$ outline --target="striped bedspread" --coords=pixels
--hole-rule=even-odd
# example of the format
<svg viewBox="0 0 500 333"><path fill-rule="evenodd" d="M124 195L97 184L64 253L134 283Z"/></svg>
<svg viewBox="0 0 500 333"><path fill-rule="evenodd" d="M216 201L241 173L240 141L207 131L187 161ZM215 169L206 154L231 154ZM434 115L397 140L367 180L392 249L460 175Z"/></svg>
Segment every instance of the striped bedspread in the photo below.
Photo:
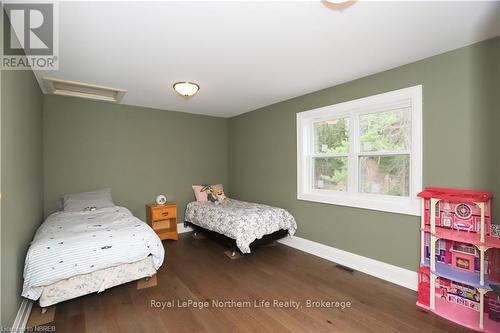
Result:
<svg viewBox="0 0 500 333"><path fill-rule="evenodd" d="M151 254L156 270L162 265L164 257L164 250L161 241L152 229L145 223L133 216L127 208L117 206L98 210L91 212L58 212L50 215L37 231L26 256L24 271L24 280L22 296L34 300L40 297L43 287L70 277L141 260Z"/></svg>

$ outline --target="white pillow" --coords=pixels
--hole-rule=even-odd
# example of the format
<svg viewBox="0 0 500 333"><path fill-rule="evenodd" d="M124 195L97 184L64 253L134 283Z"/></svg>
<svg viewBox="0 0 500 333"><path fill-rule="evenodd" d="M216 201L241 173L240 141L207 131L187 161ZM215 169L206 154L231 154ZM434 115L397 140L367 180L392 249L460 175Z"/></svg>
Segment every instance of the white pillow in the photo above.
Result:
<svg viewBox="0 0 500 333"><path fill-rule="evenodd" d="M111 196L111 189L109 188L88 192L77 193L73 194L67 194L63 196L63 210L70 212L77 212L88 211L102 208L111 207L115 206Z"/></svg>

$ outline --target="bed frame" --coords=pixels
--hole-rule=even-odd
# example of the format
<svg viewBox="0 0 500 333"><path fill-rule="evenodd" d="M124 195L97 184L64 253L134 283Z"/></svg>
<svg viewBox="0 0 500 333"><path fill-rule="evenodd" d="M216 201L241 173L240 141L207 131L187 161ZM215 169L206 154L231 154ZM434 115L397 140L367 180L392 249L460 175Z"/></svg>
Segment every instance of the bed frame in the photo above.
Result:
<svg viewBox="0 0 500 333"><path fill-rule="evenodd" d="M246 255L241 252L238 248L236 244L236 240L228 237L224 235L204 228L190 222L185 221L183 226L192 228L194 230L194 234L200 233L211 239L216 241L231 249L231 255L232 257L236 256L237 252L241 255ZM288 235L288 229L282 229L273 233L264 235L261 239L256 239L250 244L250 248L253 249L271 243Z"/></svg>

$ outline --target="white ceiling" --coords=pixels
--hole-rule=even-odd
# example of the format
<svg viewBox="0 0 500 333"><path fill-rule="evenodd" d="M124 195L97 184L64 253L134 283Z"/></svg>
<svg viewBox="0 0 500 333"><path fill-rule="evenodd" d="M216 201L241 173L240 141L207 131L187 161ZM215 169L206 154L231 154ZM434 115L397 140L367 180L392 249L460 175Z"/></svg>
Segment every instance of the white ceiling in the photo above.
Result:
<svg viewBox="0 0 500 333"><path fill-rule="evenodd" d="M319 1L299 2L69 2L59 4L60 64L58 72L36 72L38 80L45 75L63 79L127 89L123 104L144 106L161 109L228 117L284 100L405 64L479 41L500 35L500 2L358 2L342 11L330 10ZM173 82L182 80L195 81L202 87L198 94L187 100L177 95L172 88Z"/></svg>

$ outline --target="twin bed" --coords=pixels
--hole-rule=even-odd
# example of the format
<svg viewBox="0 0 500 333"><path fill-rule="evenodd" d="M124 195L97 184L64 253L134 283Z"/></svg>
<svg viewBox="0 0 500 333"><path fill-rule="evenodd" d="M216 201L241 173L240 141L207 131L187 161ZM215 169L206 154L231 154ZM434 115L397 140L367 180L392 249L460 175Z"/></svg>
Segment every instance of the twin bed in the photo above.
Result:
<svg viewBox="0 0 500 333"><path fill-rule="evenodd" d="M196 201L188 204L185 215L185 222L196 230L200 230L204 233L219 239L230 245L236 247L243 253L250 253L252 248L266 242L281 238L287 235L293 236L297 228L295 220L291 214L284 209L265 205L241 201L233 199L226 199L218 204L207 201Z"/></svg>
<svg viewBox="0 0 500 333"><path fill-rule="evenodd" d="M46 307L62 301L95 292L99 292L111 287L146 277L152 277L164 262L164 248L159 238L149 226L132 215L130 211L123 207L113 206L90 211L74 212L58 212L50 215L37 231L26 256L22 296L34 300L39 299L40 307Z"/></svg>
<svg viewBox="0 0 500 333"><path fill-rule="evenodd" d="M109 189L105 191L109 199L103 202L93 194L100 191L83 193L66 199L68 209L51 214L37 231L26 256L22 296L32 300L38 300L42 308L67 300L106 289L132 281L153 276L164 262L164 249L160 239L148 225L132 215L130 211L124 207L114 206ZM243 253L249 253L255 245L296 233L297 226L293 216L284 209L226 198L223 202L217 203L196 201L188 204L184 220L196 229L232 242Z"/></svg>

